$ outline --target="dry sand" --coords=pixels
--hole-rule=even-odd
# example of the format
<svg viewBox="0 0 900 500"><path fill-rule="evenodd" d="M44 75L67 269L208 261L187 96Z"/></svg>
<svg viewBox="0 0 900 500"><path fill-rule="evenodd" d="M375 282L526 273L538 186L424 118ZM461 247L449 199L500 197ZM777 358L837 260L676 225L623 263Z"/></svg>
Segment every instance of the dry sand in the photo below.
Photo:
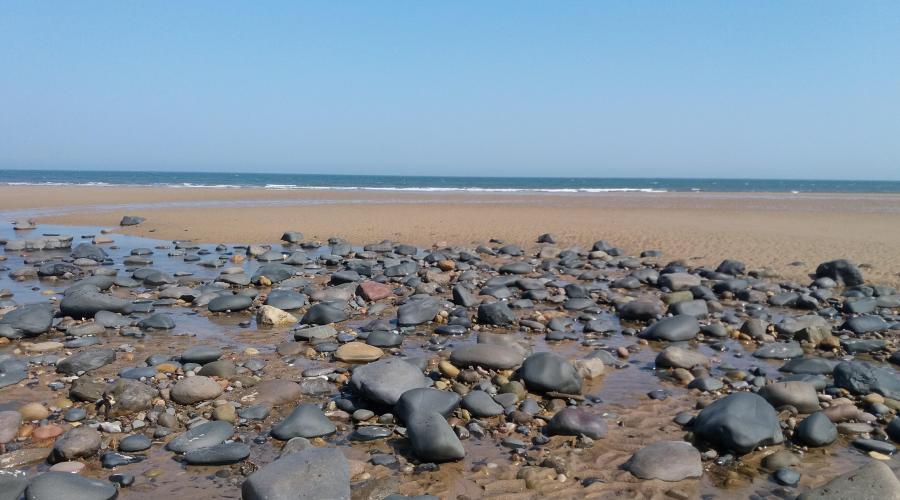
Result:
<svg viewBox="0 0 900 500"><path fill-rule="evenodd" d="M847 257L862 265L868 280L896 284L900 281L900 195L869 194L643 193L563 194L450 193L347 191L285 191L258 189L218 189L115 187L0 187L0 210L9 216L35 212L40 222L115 227L123 214L143 215L148 221L137 227L116 229L128 234L202 242L275 243L285 229L302 231L307 238L323 240L335 235L360 244L388 239L425 246L440 243L467 245L496 238L530 247L541 232L555 233L561 246L579 245L586 247L601 238L634 254L646 249L662 250L663 260L686 259L692 264L714 265L726 257L745 261L750 268L771 267L787 278L804 281L820 261Z"/></svg>

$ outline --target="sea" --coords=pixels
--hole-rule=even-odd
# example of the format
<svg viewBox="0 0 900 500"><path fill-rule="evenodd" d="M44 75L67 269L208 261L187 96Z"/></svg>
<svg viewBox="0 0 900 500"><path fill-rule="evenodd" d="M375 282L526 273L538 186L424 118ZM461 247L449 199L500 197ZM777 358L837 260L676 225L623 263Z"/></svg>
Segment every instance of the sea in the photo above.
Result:
<svg viewBox="0 0 900 500"><path fill-rule="evenodd" d="M275 190L336 190L450 192L521 192L576 193L633 192L654 193L677 192L764 192L787 193L900 193L900 181L847 180L673 178L533 177L427 176L351 175L316 174L155 171L54 170L9 170L0 170L0 185L95 186L146 186L180 188L236 189L247 188L261 188Z"/></svg>

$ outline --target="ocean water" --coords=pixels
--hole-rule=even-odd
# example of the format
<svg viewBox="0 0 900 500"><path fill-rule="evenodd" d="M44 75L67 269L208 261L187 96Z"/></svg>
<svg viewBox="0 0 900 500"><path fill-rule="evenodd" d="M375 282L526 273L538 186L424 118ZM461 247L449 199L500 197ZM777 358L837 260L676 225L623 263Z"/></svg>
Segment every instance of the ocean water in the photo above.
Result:
<svg viewBox="0 0 900 500"><path fill-rule="evenodd" d="M609 192L752 192L817 193L900 193L900 181L780 180L776 179L630 178L505 177L416 176L238 173L127 171L0 170L0 185L162 186L175 188L196 187L216 189L262 188L277 190L327 189L338 190L517 192L598 193Z"/></svg>

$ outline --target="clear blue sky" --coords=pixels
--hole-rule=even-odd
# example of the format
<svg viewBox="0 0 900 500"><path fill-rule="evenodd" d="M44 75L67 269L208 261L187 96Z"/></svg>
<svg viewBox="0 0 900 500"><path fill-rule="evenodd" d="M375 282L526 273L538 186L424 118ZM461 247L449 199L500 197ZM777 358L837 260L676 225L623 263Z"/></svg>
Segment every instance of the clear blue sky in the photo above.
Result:
<svg viewBox="0 0 900 500"><path fill-rule="evenodd" d="M608 2L592 1L535 2L523 1L249 2L213 1L166 2L8 1L0 7L0 168L159 169L386 174L832 178L900 179L900 2L764 1Z"/></svg>

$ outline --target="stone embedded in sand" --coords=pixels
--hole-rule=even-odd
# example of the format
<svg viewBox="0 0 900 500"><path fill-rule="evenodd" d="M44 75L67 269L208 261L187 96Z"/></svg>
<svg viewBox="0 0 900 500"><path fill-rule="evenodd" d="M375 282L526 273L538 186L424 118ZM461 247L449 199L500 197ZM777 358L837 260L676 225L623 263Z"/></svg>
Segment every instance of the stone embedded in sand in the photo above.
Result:
<svg viewBox="0 0 900 500"><path fill-rule="evenodd" d="M894 371L871 363L860 361L844 361L835 366L833 373L835 386L846 389L855 394L864 395L873 392L892 399L900 399L900 376Z"/></svg>
<svg viewBox="0 0 900 500"><path fill-rule="evenodd" d="M214 298L208 303L207 307L210 312L238 312L248 309L252 304L252 297L244 295L234 294L232 295L221 295Z"/></svg>
<svg viewBox="0 0 900 500"><path fill-rule="evenodd" d="M92 479L68 472L49 471L36 476L28 485L25 495L28 500L57 499L86 500L110 500L116 498L118 490L113 484L107 481Z"/></svg>
<svg viewBox="0 0 900 500"><path fill-rule="evenodd" d="M115 361L115 352L111 349L93 349L79 352L68 357L61 361L57 365L57 372L69 375L74 375L83 372L88 372L102 367Z"/></svg>
<svg viewBox="0 0 900 500"><path fill-rule="evenodd" d="M547 426L548 430L551 435L569 435L573 436L584 435L593 439L605 438L607 431L607 425L602 416L594 410L587 408L580 408L570 407L557 412L550 421Z"/></svg>
<svg viewBox="0 0 900 500"><path fill-rule="evenodd" d="M305 306L308 302L307 295L291 290L276 289L269 293L266 298L265 305L269 305L285 311L299 309Z"/></svg>
<svg viewBox="0 0 900 500"><path fill-rule="evenodd" d="M185 378L177 382L171 390L171 397L175 402L188 405L216 398L223 392L222 387L214 380L208 377L198 375Z"/></svg>
<svg viewBox="0 0 900 500"><path fill-rule="evenodd" d="M341 361L352 363L359 363L375 361L384 355L383 349L360 342L350 342L340 346L335 353L335 358Z"/></svg>
<svg viewBox="0 0 900 500"><path fill-rule="evenodd" d="M437 316L441 309L441 301L429 296L419 297L415 296L407 300L397 309L397 320L399 326L413 326L425 323L433 320Z"/></svg>
<svg viewBox="0 0 900 500"><path fill-rule="evenodd" d="M286 441L295 437L312 438L324 436L332 434L337 431L334 424L327 418L319 407L313 404L301 404L296 408L284 419L272 428L272 436L279 440Z"/></svg>
<svg viewBox="0 0 900 500"><path fill-rule="evenodd" d="M131 216L125 215L127 216L123 216L120 222L120 226L131 226L140 224L146 220L144 217L138 216Z"/></svg>
<svg viewBox="0 0 900 500"><path fill-rule="evenodd" d="M819 403L817 394L815 388L810 384L799 381L789 381L785 382L774 382L763 387L759 390L758 394L764 398L776 408L788 405L792 406L802 413L806 414L815 412L819 410Z"/></svg>
<svg viewBox="0 0 900 500"><path fill-rule="evenodd" d="M96 454L100 448L102 439L101 434L96 430L89 427L75 427L67 432L54 443L52 454L53 461L56 462L76 459L77 458L88 458Z"/></svg>
<svg viewBox="0 0 900 500"><path fill-rule="evenodd" d="M890 467L884 463L877 460L871 460L859 468L834 478L826 484L808 491L800 495L796 500L808 500L863 499L896 500L900 499L900 482Z"/></svg>
<svg viewBox="0 0 900 500"><path fill-rule="evenodd" d="M302 395L301 386L294 382L289 380L285 380L274 379L260 382L253 387L253 393L256 395L254 401L261 404L267 404L277 406L299 400Z"/></svg>
<svg viewBox="0 0 900 500"><path fill-rule="evenodd" d="M829 278L844 286L853 286L862 285L864 281L862 274L856 265L845 259L837 259L820 264L817 268L815 274L815 278Z"/></svg>
<svg viewBox="0 0 900 500"><path fill-rule="evenodd" d="M642 332L640 336L647 339L655 340L678 341L684 341L692 339L699 333L700 329L699 324L694 316L680 315L661 320L653 324Z"/></svg>
<svg viewBox="0 0 900 500"><path fill-rule="evenodd" d="M757 394L745 392L737 392L716 401L704 408L694 420L693 431L699 437L722 448L742 454L748 453L757 447L780 443L784 440L776 411L766 400Z"/></svg>
<svg viewBox="0 0 900 500"><path fill-rule="evenodd" d="M365 281L359 285L356 290L356 294L363 298L365 300L371 302L377 301L393 295L393 290L387 285L373 281Z"/></svg>
<svg viewBox="0 0 900 500"><path fill-rule="evenodd" d="M257 311L257 323L262 325L278 327L290 325L297 322L298 320L294 315L270 305L264 305Z"/></svg>
<svg viewBox="0 0 900 500"><path fill-rule="evenodd" d="M64 297L60 302L60 310L63 315L71 316L77 318L91 318L101 311L108 311L118 313L130 313L133 305L127 300L101 293L99 288L87 284L83 285L76 284L66 291Z"/></svg>
<svg viewBox="0 0 900 500"><path fill-rule="evenodd" d="M659 441L646 446L636 451L623 467L637 477L641 479L657 479L665 481L680 481L687 478L701 477L703 470L700 452L689 443L682 441Z"/></svg>
<svg viewBox="0 0 900 500"><path fill-rule="evenodd" d="M794 437L804 445L816 447L826 446L836 441L838 434L837 428L824 412L814 412L798 424L795 430Z"/></svg>
<svg viewBox="0 0 900 500"><path fill-rule="evenodd" d="M690 369L696 366L709 367L709 358L698 352L676 346L669 346L661 352L656 358L655 363L658 368L679 368Z"/></svg>
<svg viewBox="0 0 900 500"><path fill-rule="evenodd" d="M53 311L51 305L42 303L40 304L24 305L6 313L0 320L0 328L5 327L9 330L9 334L0 334L0 336L10 338L33 337L48 332L51 328L53 317Z"/></svg>
<svg viewBox="0 0 900 500"><path fill-rule="evenodd" d="M342 306L335 303L327 303L321 302L311 306L301 320L302 324L322 325L326 325L343 321L347 319L348 315L345 311Z"/></svg>
<svg viewBox="0 0 900 500"><path fill-rule="evenodd" d="M247 477L242 486L242 500L314 500L327 498L333 500L349 500L351 496L349 463L341 451L335 448L310 448L287 454L266 465Z"/></svg>
<svg viewBox="0 0 900 500"><path fill-rule="evenodd" d="M409 390L430 385L431 380L424 376L421 370L412 364L400 359L385 359L360 366L353 370L350 382L353 387L369 400L379 404L394 405L403 393Z"/></svg>
<svg viewBox="0 0 900 500"><path fill-rule="evenodd" d="M447 421L439 413L423 410L413 414L407 423L407 432L415 455L422 460L433 462L441 462L457 460L464 458L465 451L461 442Z"/></svg>
<svg viewBox="0 0 900 500"><path fill-rule="evenodd" d="M167 443L166 449L176 453L184 453L216 445L222 443L231 438L234 432L234 426L228 422L222 421L212 421L193 427L184 433L176 437Z"/></svg>
<svg viewBox="0 0 900 500"><path fill-rule="evenodd" d="M515 313L508 307L506 303L500 301L491 303L482 303L478 308L478 322L482 324L497 326L508 326L516 321Z"/></svg>
<svg viewBox="0 0 900 500"><path fill-rule="evenodd" d="M247 444L238 442L230 442L215 445L208 447L190 451L184 454L184 458L185 462L191 465L226 465L236 463L245 459L250 455L250 448Z"/></svg>
<svg viewBox="0 0 900 500"><path fill-rule="evenodd" d="M517 349L511 346L497 345L481 343L477 344L471 344L461 345L453 349L450 360L455 366L462 367L477 366L488 369L503 370L517 368L522 364L523 360L521 352L521 348Z"/></svg>
<svg viewBox="0 0 900 500"><path fill-rule="evenodd" d="M405 422L416 412L422 410L432 411L438 413L446 418L460 405L460 396L453 392L440 390L432 388L415 388L404 392L400 397L394 407L394 413L400 420Z"/></svg>
<svg viewBox="0 0 900 500"><path fill-rule="evenodd" d="M550 352L542 352L533 354L524 360L520 371L522 378L529 389L536 392L545 392L554 391L569 394L577 394L581 392L582 380L574 365L558 355Z"/></svg>
<svg viewBox="0 0 900 500"><path fill-rule="evenodd" d="M675 273L661 274L658 280L658 286L667 288L672 291L677 291L688 290L692 287L701 285L701 279L699 276L688 273L680 272Z"/></svg>
<svg viewBox="0 0 900 500"><path fill-rule="evenodd" d="M19 427L21 425L23 418L19 411L0 411L0 444L5 444L15 439L18 433Z"/></svg>

